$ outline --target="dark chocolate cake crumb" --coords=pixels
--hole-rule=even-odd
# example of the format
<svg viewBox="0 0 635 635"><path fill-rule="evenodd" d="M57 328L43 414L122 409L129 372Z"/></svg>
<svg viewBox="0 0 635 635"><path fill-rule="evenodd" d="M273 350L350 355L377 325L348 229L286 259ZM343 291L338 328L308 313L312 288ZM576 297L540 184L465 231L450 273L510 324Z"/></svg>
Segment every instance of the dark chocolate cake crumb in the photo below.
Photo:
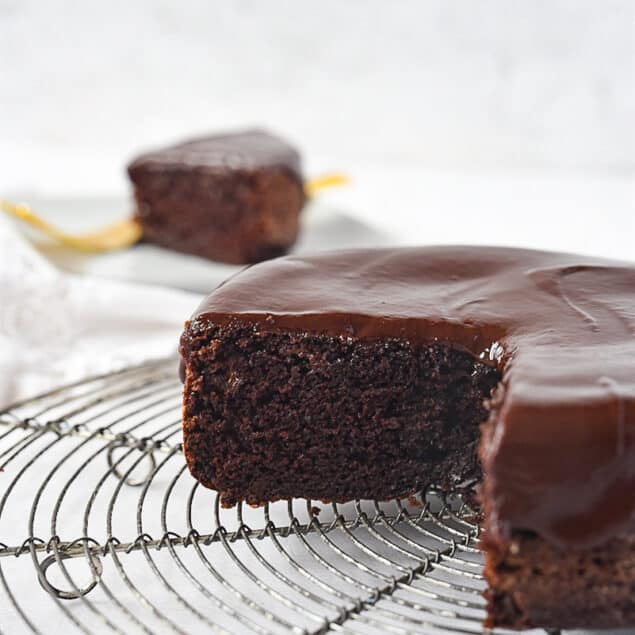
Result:
<svg viewBox="0 0 635 635"><path fill-rule="evenodd" d="M486 416L482 402L501 377L494 367L475 361L472 355L443 344L415 345L397 339L372 341L293 333L271 333L237 322L219 328L194 321L183 339L183 355L189 360L185 391L185 452L191 472L205 485L221 490L224 506L244 500L252 504L295 497L337 502L366 497L382 500L410 495L433 483L453 492L461 482L481 478L476 446L479 438L479 424Z"/></svg>
<svg viewBox="0 0 635 635"><path fill-rule="evenodd" d="M603 545L574 551L562 550L544 541L531 532L515 532L509 544L503 547L498 541L489 542L486 533L484 538L487 554L487 577L491 588L485 593L488 601L489 626L503 625L517 629L537 627L560 629L588 628L601 629L635 624L635 534L620 536Z"/></svg>

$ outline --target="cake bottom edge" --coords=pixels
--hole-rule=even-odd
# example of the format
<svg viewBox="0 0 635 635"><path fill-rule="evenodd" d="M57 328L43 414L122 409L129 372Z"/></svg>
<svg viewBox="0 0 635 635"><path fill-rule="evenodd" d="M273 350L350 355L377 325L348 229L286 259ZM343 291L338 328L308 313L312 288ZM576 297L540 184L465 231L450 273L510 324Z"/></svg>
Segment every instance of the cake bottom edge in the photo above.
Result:
<svg viewBox="0 0 635 635"><path fill-rule="evenodd" d="M587 628L595 629L618 628L635 625L635 531L628 532L597 546L580 550L560 549L536 534L516 531L506 544L488 540L485 533L483 547L486 559L485 574L489 587L485 593L488 614L486 626L519 629L531 628L564 629Z"/></svg>

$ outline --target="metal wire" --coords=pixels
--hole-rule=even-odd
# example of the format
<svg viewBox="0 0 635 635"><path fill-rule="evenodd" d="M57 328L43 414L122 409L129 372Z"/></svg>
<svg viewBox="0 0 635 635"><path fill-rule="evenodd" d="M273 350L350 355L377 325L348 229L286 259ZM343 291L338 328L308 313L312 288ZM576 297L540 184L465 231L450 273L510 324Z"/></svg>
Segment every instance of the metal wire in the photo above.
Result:
<svg viewBox="0 0 635 635"><path fill-rule="evenodd" d="M457 500L445 500L431 487L413 500L385 503L358 501L344 505L295 500L253 509L241 504L230 510L222 509L217 493L204 489L191 479L184 463L180 438L180 385L175 377L176 360L170 359L145 364L57 389L0 412L0 588L0 633L193 633L406 634L481 633L484 614L482 559L478 548L479 530L474 514Z"/></svg>

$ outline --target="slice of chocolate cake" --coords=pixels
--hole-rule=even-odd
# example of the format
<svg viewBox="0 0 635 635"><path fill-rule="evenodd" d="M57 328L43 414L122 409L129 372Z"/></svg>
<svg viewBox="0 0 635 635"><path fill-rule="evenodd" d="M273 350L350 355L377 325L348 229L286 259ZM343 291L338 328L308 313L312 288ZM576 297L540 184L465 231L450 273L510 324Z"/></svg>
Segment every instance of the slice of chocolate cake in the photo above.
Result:
<svg viewBox="0 0 635 635"><path fill-rule="evenodd" d="M204 301L186 327L181 343L185 375L184 410L184 450L191 473L204 485L220 490L225 505L241 500L256 504L292 496L335 501L403 496L434 482L447 490L466 489L478 481L485 523L486 576L489 582L489 626L612 627L635 625L635 266L573 255L506 249L455 247L332 252L310 257L286 257L251 267L226 282Z"/></svg>
<svg viewBox="0 0 635 635"><path fill-rule="evenodd" d="M128 174L133 184L137 208L135 217L142 226L144 240L173 249L214 260L237 264L251 263L282 254L295 242L299 228L299 215L305 200L299 153L279 138L258 129L195 139L141 155L128 166Z"/></svg>

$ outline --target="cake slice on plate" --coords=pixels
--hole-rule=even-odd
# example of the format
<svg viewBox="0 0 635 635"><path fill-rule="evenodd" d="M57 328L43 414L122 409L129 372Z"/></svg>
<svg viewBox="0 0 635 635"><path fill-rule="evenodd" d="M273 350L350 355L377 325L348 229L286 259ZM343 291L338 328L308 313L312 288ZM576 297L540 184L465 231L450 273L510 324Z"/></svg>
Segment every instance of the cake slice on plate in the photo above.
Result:
<svg viewBox="0 0 635 635"><path fill-rule="evenodd" d="M133 184L137 209L135 217L142 227L144 240L172 249L219 261L236 264L252 263L285 253L295 241L299 230L299 216L306 200L299 153L281 138L261 130L248 130L197 138L143 154L128 165L128 174Z"/></svg>

